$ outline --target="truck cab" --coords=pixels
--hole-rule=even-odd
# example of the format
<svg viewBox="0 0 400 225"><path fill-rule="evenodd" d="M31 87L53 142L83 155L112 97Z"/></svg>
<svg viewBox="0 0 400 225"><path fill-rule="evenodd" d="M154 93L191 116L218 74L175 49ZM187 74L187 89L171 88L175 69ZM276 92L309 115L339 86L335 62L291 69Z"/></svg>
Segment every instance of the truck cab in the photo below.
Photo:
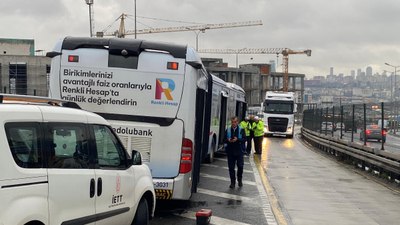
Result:
<svg viewBox="0 0 400 225"><path fill-rule="evenodd" d="M267 136L277 135L281 136L285 136L289 138L292 138L294 134L294 114L296 111L296 107L294 99L294 92L279 92L267 91L262 107L264 126L264 135Z"/></svg>

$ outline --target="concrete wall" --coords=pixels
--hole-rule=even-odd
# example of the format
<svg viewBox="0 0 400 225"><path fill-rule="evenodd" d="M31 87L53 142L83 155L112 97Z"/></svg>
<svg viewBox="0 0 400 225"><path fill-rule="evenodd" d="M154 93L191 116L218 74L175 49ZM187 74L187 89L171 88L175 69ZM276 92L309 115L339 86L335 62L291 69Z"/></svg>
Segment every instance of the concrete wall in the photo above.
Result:
<svg viewBox="0 0 400 225"><path fill-rule="evenodd" d="M0 38L0 55L19 55L34 56L34 50L35 52L34 44L34 40L30 39L10 39Z"/></svg>
<svg viewBox="0 0 400 225"><path fill-rule="evenodd" d="M27 67L27 86L26 93L29 95L48 96L48 85L47 87L48 80L48 76L47 69L50 65L51 59L47 57L43 56L31 56L9 55L0 55L0 63L1 67L0 76L0 83L1 87L0 92L3 93L10 93L10 69L9 65L17 63L20 64L26 63Z"/></svg>

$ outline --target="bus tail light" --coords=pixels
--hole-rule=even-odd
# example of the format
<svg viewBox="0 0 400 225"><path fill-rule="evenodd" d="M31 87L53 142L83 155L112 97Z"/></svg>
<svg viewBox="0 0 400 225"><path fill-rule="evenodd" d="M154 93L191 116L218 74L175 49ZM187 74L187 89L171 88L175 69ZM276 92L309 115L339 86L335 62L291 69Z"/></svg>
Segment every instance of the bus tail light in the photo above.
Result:
<svg viewBox="0 0 400 225"><path fill-rule="evenodd" d="M366 130L365 134L366 132L366 135L370 135L371 134L371 130Z"/></svg>
<svg viewBox="0 0 400 225"><path fill-rule="evenodd" d="M181 156L179 173L187 173L191 171L192 167L192 162L193 148L193 144L191 140L189 139L184 138L182 142Z"/></svg>
<svg viewBox="0 0 400 225"><path fill-rule="evenodd" d="M174 70L178 70L179 64L178 62L168 62L167 65L167 69Z"/></svg>
<svg viewBox="0 0 400 225"><path fill-rule="evenodd" d="M68 55L68 62L79 62L79 56L75 55Z"/></svg>

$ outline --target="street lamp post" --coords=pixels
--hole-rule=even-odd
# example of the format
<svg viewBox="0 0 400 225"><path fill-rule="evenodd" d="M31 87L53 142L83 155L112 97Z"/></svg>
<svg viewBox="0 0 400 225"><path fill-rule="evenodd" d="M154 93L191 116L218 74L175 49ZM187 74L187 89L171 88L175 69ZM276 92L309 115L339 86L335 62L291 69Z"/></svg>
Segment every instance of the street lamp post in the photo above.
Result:
<svg viewBox="0 0 400 225"><path fill-rule="evenodd" d="M136 4L136 0L134 0L134 14L135 12L134 22L135 26L134 24L134 38L137 39L137 15Z"/></svg>
<svg viewBox="0 0 400 225"><path fill-rule="evenodd" d="M196 34L196 51L198 51L198 44L199 34L201 33L205 33L205 29L200 29L202 30L194 31Z"/></svg>
<svg viewBox="0 0 400 225"><path fill-rule="evenodd" d="M90 37L93 37L93 32L92 17L92 9L93 1L95 0L85 0L87 5L89 6L89 17L90 33Z"/></svg>
<svg viewBox="0 0 400 225"><path fill-rule="evenodd" d="M397 102L396 104L397 96L397 79L396 81L397 68L400 68L400 66L395 66L388 63L385 63L385 65L389 66L393 68L394 68L394 90L392 96L395 96L394 97L394 102L392 97L392 103L394 107L393 111L392 109L392 115L394 110L394 115L397 122ZM395 124L394 130L394 134L396 134L396 130L398 126L395 122L394 126ZM392 93L392 89L391 87L391 91Z"/></svg>

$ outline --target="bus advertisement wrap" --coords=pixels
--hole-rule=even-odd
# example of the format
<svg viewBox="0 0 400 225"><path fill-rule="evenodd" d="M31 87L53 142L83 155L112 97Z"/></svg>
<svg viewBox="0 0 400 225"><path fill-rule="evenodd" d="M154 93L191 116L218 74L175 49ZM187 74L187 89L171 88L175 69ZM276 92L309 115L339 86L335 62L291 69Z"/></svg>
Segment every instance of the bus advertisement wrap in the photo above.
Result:
<svg viewBox="0 0 400 225"><path fill-rule="evenodd" d="M64 68L61 77L61 99L76 102L83 108L89 108L96 112L107 112L115 114L130 114L152 116L159 116L159 110L163 110L163 116L168 118L175 117L179 103L182 89L183 76L178 74L174 76L169 75L170 78L164 78L153 73L137 72L135 75L140 82L127 81L130 75L128 71L121 70L113 71L94 72L90 70L78 70L71 68Z"/></svg>

